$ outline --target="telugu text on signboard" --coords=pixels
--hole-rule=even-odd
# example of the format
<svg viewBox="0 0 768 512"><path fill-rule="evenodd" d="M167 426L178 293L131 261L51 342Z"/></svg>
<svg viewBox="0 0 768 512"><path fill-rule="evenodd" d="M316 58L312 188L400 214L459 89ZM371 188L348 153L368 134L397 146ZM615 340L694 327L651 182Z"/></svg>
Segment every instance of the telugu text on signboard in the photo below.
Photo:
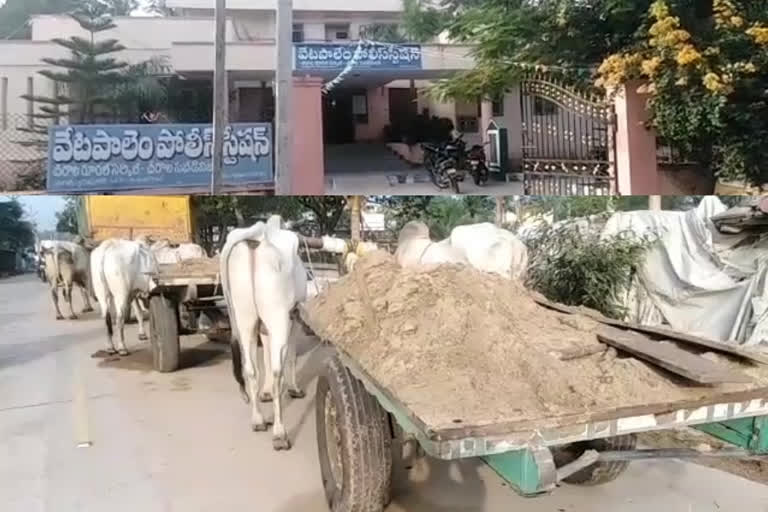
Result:
<svg viewBox="0 0 768 512"><path fill-rule="evenodd" d="M149 125L76 125L52 126L49 131L48 176L47 188L49 192L106 192L131 190L205 187L210 184L212 168L213 132L211 125L191 124ZM230 124L224 131L224 153L223 182L224 186L239 187L273 183L272 130L269 123Z"/></svg>
<svg viewBox="0 0 768 512"><path fill-rule="evenodd" d="M366 43L361 46L358 60L354 64L354 69L371 70L422 70L422 53L420 45L397 45ZM340 70L345 68L353 58L358 48L358 44L295 44L295 69L300 70Z"/></svg>

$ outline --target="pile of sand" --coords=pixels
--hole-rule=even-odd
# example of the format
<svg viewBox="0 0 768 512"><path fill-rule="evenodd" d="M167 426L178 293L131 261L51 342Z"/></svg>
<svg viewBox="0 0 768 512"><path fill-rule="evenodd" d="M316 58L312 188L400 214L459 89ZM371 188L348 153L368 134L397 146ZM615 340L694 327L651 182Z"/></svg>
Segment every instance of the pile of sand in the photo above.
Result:
<svg viewBox="0 0 768 512"><path fill-rule="evenodd" d="M446 265L403 270L388 253L376 252L362 259L352 273L331 286L325 293L308 303L308 321L319 336L342 349L432 429L547 419L667 401L700 399L720 392L745 390L759 386L723 385L715 388L696 386L612 350L565 362L556 353L597 345L595 333L600 324L589 318L559 313L536 304L528 291L516 283L463 266ZM768 385L768 376L762 371L763 382ZM727 361L743 370L742 364Z"/></svg>

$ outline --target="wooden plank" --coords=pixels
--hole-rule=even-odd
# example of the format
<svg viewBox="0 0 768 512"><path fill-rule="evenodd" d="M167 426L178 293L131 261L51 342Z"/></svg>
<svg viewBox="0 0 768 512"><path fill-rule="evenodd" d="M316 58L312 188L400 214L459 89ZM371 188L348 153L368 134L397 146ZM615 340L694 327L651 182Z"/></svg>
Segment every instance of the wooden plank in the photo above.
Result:
<svg viewBox="0 0 768 512"><path fill-rule="evenodd" d="M640 334L630 331L625 331L608 326L604 326L597 334L599 340L616 348L629 353L639 358L698 383L703 384L738 383L751 383L752 379L746 375L732 370L726 366L714 362L686 351L672 344L664 344L656 342Z"/></svg>
<svg viewBox="0 0 768 512"><path fill-rule="evenodd" d="M609 318L595 311L584 308L572 307L552 302L540 295L535 294L534 299L538 304L563 313L580 315L585 316L604 324L627 329L647 334L665 337L675 341L705 348L739 357L757 363L768 365L768 352L750 349L714 340L675 331L668 328L657 326L647 326L629 323Z"/></svg>
<svg viewBox="0 0 768 512"><path fill-rule="evenodd" d="M578 359L605 352L608 348L606 344L601 343L590 347L584 348L578 348L566 349L552 352L553 355L562 361L566 361Z"/></svg>

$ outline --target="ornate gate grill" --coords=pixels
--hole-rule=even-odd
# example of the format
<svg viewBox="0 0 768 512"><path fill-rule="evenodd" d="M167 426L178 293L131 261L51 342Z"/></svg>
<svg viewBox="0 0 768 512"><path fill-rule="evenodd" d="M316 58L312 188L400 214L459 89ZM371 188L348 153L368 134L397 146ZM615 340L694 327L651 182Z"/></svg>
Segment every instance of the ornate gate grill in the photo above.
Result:
<svg viewBox="0 0 768 512"><path fill-rule="evenodd" d="M605 195L616 193L615 163L615 116L613 106L604 101L597 100L565 88L544 78L538 77L524 80L521 85L523 149L523 175L526 195Z"/></svg>

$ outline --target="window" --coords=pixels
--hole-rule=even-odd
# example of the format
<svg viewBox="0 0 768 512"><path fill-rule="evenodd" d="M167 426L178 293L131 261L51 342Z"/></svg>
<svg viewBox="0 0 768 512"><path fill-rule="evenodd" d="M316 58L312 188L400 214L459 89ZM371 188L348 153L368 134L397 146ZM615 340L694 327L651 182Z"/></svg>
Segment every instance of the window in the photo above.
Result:
<svg viewBox="0 0 768 512"><path fill-rule="evenodd" d="M503 96L493 101L493 111L492 113L494 117L504 117L504 100Z"/></svg>
<svg viewBox="0 0 768 512"><path fill-rule="evenodd" d="M295 43L300 43L304 42L304 28L303 24L293 24L293 30L292 41Z"/></svg>
<svg viewBox="0 0 768 512"><path fill-rule="evenodd" d="M368 124L368 117L367 98L367 94L357 94L352 97L353 103L353 114L357 123L364 124Z"/></svg>
<svg viewBox="0 0 768 512"><path fill-rule="evenodd" d="M466 116L457 117L458 131L464 133L479 133L478 118Z"/></svg>
<svg viewBox="0 0 768 512"><path fill-rule="evenodd" d="M552 116L558 114L558 109L557 105L547 100L540 97L534 97L534 115L539 116Z"/></svg>
<svg viewBox="0 0 768 512"><path fill-rule="evenodd" d="M330 42L337 41L346 41L350 39L349 35L350 29L349 24L326 24L326 40Z"/></svg>

